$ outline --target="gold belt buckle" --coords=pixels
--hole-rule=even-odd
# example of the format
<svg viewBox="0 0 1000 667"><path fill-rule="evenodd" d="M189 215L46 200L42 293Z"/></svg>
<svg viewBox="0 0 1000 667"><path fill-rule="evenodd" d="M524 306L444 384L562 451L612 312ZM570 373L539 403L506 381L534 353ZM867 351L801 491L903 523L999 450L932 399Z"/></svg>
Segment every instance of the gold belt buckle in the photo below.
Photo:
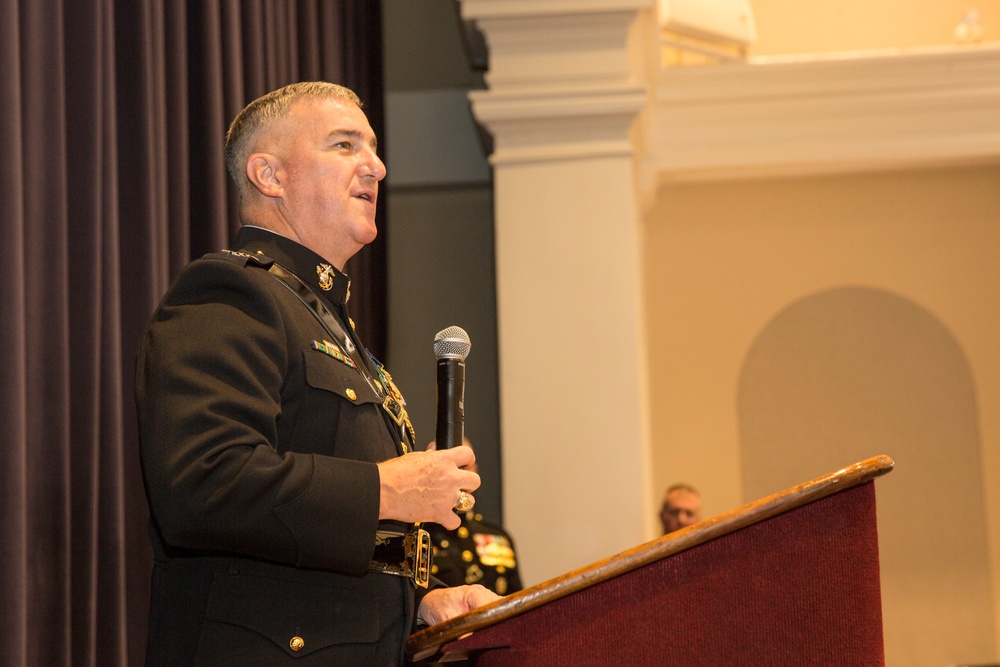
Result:
<svg viewBox="0 0 1000 667"><path fill-rule="evenodd" d="M431 565L432 551L430 537L428 531L421 529L417 529L414 535L407 535L407 542L412 541L409 549L414 555L414 562L412 574L415 585L424 588L428 588Z"/></svg>

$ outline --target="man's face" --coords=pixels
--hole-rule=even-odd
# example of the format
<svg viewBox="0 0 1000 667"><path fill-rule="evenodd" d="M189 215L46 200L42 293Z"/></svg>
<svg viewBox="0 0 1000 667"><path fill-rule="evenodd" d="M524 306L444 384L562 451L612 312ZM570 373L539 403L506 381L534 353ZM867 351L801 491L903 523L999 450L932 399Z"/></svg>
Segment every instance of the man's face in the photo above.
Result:
<svg viewBox="0 0 1000 667"><path fill-rule="evenodd" d="M342 269L347 260L376 237L375 213L379 182L385 177L386 169L376 153L376 137L363 111L348 100L304 98L295 102L284 119L278 121L269 137L274 146L271 150L280 158L278 178L282 187L280 208L283 218L300 242Z"/></svg>
<svg viewBox="0 0 1000 667"><path fill-rule="evenodd" d="M680 488L669 493L662 507L660 516L664 534L692 525L700 520L700 497L690 492Z"/></svg>

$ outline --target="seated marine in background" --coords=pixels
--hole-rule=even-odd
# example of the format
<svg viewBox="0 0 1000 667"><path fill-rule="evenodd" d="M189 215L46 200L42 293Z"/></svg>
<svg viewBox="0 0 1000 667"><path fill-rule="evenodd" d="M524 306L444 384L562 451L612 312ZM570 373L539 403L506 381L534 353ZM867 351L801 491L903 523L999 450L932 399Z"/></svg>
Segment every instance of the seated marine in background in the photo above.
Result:
<svg viewBox="0 0 1000 667"><path fill-rule="evenodd" d="M460 514L461 526L451 531L438 524L428 524L424 526L430 533L434 552L432 574L441 581L451 586L467 584L480 584L500 595L516 592L522 589L512 538L502 526L484 519L483 515L472 509ZM474 463L465 469L478 473L478 465ZM464 439L463 446L473 447L468 439Z"/></svg>

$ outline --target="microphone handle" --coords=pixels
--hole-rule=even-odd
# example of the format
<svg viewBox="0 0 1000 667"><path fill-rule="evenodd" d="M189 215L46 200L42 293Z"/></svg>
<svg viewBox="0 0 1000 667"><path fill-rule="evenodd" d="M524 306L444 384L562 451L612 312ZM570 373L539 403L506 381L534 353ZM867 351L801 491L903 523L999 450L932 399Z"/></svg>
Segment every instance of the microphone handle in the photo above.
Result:
<svg viewBox="0 0 1000 667"><path fill-rule="evenodd" d="M437 362L437 381L438 393L437 398L436 447L441 450L462 445L464 437L464 401L465 363L462 359L448 358L440 358Z"/></svg>

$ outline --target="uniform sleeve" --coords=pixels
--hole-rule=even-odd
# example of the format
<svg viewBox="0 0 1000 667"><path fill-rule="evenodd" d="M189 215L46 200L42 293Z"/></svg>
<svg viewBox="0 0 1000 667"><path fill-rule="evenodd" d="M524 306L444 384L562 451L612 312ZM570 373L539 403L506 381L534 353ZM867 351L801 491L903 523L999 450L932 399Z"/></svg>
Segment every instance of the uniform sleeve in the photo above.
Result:
<svg viewBox="0 0 1000 667"><path fill-rule="evenodd" d="M282 402L302 354L299 344L289 338L290 324L266 271L218 259L198 261L188 267L168 293L148 328L137 359L136 388L142 466L153 521L166 548L231 553L297 566L321 567L359 575L371 559L378 521L379 483L377 464L279 448L277 425L285 407Z"/></svg>

